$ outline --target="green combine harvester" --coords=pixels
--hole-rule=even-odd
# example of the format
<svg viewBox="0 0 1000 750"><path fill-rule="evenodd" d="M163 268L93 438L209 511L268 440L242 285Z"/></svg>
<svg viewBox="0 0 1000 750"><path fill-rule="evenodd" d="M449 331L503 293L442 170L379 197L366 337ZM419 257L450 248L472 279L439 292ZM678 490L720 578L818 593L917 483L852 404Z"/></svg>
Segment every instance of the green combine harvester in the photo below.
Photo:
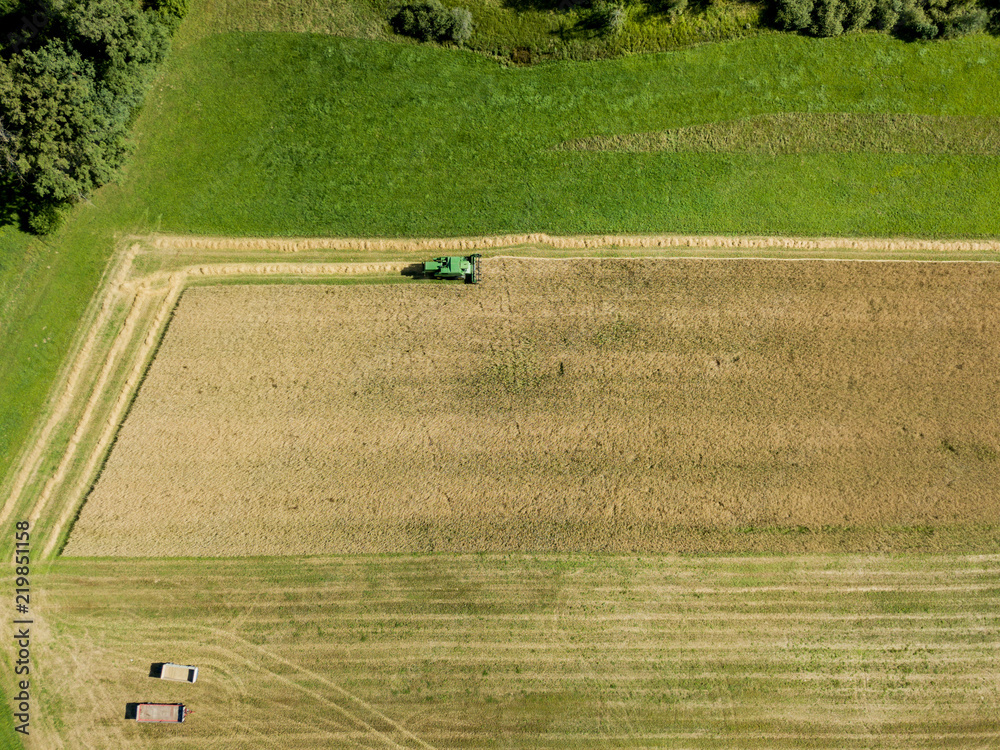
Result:
<svg viewBox="0 0 1000 750"><path fill-rule="evenodd" d="M424 263L424 275L437 279L443 279L454 280L461 279L470 284L477 284L480 280L480 254L474 254L466 257L458 256L439 257Z"/></svg>

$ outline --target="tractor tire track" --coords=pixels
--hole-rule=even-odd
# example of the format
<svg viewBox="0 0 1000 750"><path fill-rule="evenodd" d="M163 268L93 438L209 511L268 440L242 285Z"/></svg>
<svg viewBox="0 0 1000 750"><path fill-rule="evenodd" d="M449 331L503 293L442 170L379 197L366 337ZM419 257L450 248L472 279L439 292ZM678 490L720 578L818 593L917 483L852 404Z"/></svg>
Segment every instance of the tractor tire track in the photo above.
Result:
<svg viewBox="0 0 1000 750"><path fill-rule="evenodd" d="M399 723L389 717L370 704L323 676L291 661L263 647L246 640L229 631L205 626L194 626L198 629L236 641L246 649L254 651L274 661L289 667L326 686L355 706L353 710L337 703L272 670L267 670L272 677L326 704L353 722L382 738L389 746L405 750L414 746L429 750L437 750L434 746L425 741ZM375 722L380 722L389 726L405 738L408 744L400 744L388 734L374 726ZM247 660L253 666L253 661Z"/></svg>

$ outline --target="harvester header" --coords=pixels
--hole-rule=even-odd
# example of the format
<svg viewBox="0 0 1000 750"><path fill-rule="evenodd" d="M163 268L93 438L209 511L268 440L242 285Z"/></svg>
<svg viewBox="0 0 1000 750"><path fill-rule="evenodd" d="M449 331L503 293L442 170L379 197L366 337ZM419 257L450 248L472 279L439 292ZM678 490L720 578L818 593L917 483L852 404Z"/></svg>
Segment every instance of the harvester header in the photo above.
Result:
<svg viewBox="0 0 1000 750"><path fill-rule="evenodd" d="M424 263L424 275L437 279L463 279L466 283L475 284L480 282L480 254L474 254L469 256L448 256L435 258Z"/></svg>

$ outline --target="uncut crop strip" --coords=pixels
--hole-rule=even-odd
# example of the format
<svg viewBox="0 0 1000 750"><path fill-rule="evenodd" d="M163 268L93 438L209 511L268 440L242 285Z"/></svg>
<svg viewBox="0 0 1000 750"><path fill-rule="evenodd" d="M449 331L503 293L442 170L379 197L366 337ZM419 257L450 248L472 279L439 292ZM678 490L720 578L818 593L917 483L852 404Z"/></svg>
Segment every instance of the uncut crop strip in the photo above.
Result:
<svg viewBox="0 0 1000 750"><path fill-rule="evenodd" d="M215 561L60 561L44 579L46 620L53 649L39 661L44 680L64 686L60 736L70 746L165 748L133 725L104 721L101 707L118 705L145 683L145 662L159 660L164 641L188 663L201 664L199 704L187 731L191 743L207 740L235 747L268 736L271 746L298 750L318 746L490 747L631 748L837 748L850 745L895 748L987 747L1000 740L1000 697L993 668L1000 653L1000 556L907 557L831 556L759 558L591 557L584 555L491 556L487 555Z"/></svg>
<svg viewBox="0 0 1000 750"><path fill-rule="evenodd" d="M780 154L858 153L961 154L994 155L1000 152L1000 120L994 118L897 114L810 113L782 113L682 127L666 131L586 137L559 144L555 150L644 152L649 151Z"/></svg>

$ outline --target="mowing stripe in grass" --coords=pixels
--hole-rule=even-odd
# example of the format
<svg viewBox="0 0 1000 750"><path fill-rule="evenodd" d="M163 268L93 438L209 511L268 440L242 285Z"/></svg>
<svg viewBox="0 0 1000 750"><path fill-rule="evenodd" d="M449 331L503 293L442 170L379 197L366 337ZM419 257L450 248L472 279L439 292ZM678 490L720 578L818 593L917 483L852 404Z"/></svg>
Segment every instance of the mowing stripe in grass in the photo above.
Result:
<svg viewBox="0 0 1000 750"><path fill-rule="evenodd" d="M847 153L1000 155L1000 119L992 117L939 116L902 114L822 113L786 113L764 115L637 134L593 136L560 143L555 150L582 151L740 153L777 155Z"/></svg>

